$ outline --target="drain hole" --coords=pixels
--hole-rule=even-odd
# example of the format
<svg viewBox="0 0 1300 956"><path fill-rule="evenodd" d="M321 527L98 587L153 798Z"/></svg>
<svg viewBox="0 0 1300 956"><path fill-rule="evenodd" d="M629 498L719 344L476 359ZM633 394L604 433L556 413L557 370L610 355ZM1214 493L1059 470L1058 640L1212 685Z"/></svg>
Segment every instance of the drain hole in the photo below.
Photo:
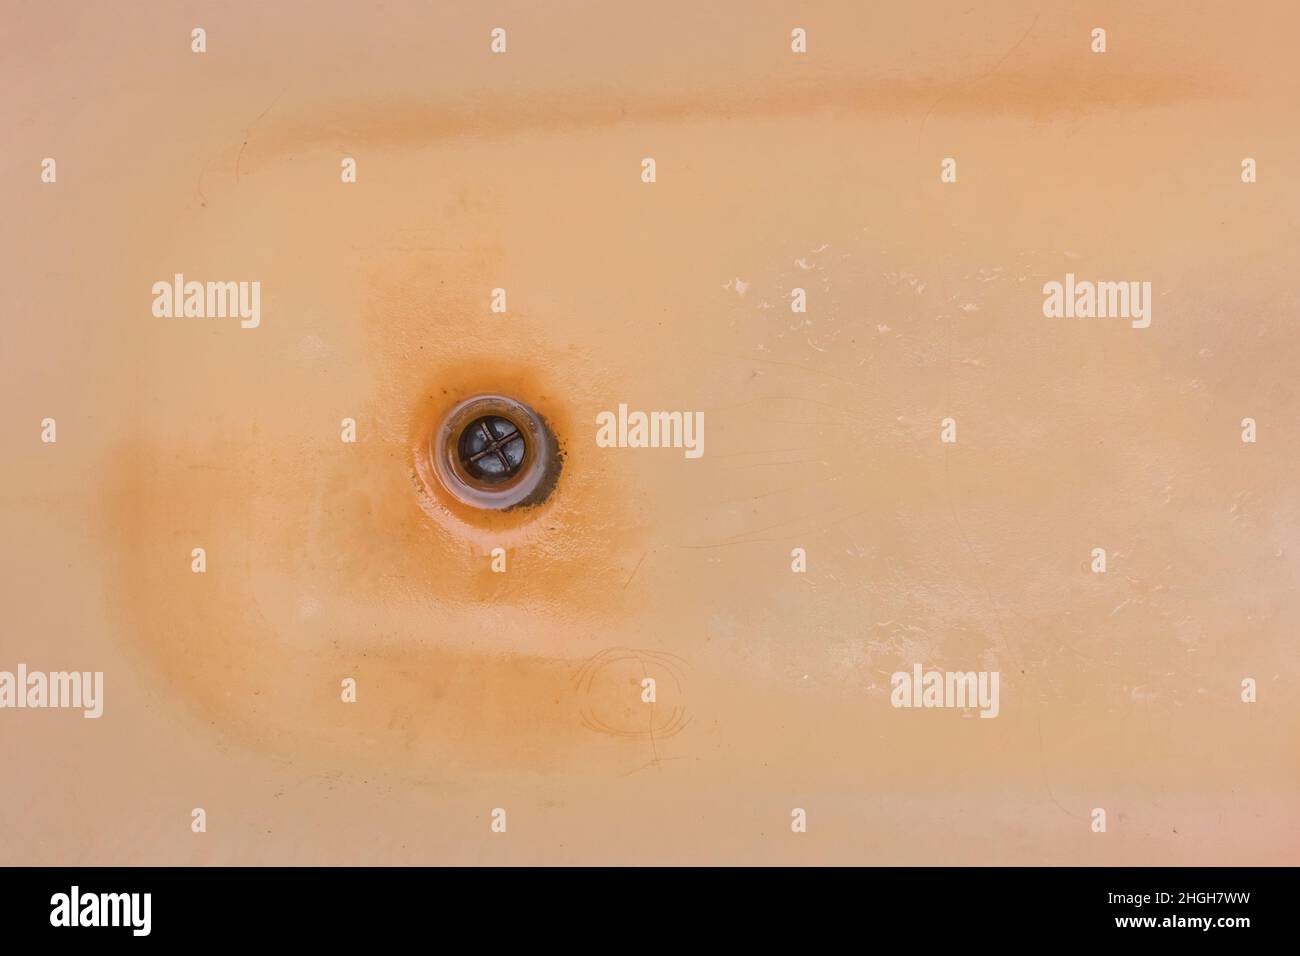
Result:
<svg viewBox="0 0 1300 956"><path fill-rule="evenodd" d="M550 494L557 481L561 458L554 434L534 409L514 399L499 395L480 395L462 402L450 410L429 441L428 459L443 490L463 503L479 508L501 510L540 503Z"/></svg>
<svg viewBox="0 0 1300 956"><path fill-rule="evenodd" d="M462 466L468 475L487 484L494 485L509 481L523 466L527 450L526 439L515 424L506 418L495 416L486 416L475 419L461 432L458 449Z"/></svg>

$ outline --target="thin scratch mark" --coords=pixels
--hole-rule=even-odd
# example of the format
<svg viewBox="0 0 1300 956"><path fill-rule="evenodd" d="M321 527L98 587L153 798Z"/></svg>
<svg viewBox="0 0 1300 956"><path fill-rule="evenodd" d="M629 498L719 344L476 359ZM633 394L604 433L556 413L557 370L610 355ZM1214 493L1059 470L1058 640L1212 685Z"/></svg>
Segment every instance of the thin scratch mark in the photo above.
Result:
<svg viewBox="0 0 1300 956"><path fill-rule="evenodd" d="M745 534L760 534L817 517L813 515L794 519L754 530L720 543L697 545L676 545L679 549L696 550L708 550L746 544L779 542L788 540L791 535L775 538L749 538ZM861 515L870 513L875 509L867 508L835 519L830 523L802 536L815 539L823 533Z"/></svg>
<svg viewBox="0 0 1300 956"><path fill-rule="evenodd" d="M207 167L207 163L205 163L203 168L200 173L198 182L196 186L196 192L200 200L201 207L206 208L207 204L207 200L202 188L202 183Z"/></svg>
<svg viewBox="0 0 1300 956"><path fill-rule="evenodd" d="M869 383L830 372L818 370L799 363L781 361L753 356L739 356L721 352L713 352L715 355L744 363L754 362L794 369L817 376L836 380L860 387L869 388Z"/></svg>
<svg viewBox="0 0 1300 956"><path fill-rule="evenodd" d="M242 156L251 136L253 130L261 120L277 104L284 94L282 90L267 108L263 110L245 132L245 136L237 155L235 171L236 182L238 183L240 174L240 164Z"/></svg>
<svg viewBox="0 0 1300 956"><path fill-rule="evenodd" d="M1035 27L1041 14L1035 14L1034 18L1029 27L1019 39L998 61L991 69L968 84L963 88L968 90L975 85L993 76L1006 62L1015 51L1023 44ZM934 101L923 116L918 134L918 144L923 133L925 124L936 109L950 95L946 92Z"/></svg>
<svg viewBox="0 0 1300 956"><path fill-rule="evenodd" d="M624 585L624 591L628 587L636 575L649 552L646 550L638 561L631 574Z"/></svg>
<svg viewBox="0 0 1300 956"><path fill-rule="evenodd" d="M792 491L798 491L839 478L841 474L837 472L814 481L801 483L797 485L791 485L750 496L744 496L726 499L715 503L714 507L740 502L751 502L775 495L788 493Z"/></svg>

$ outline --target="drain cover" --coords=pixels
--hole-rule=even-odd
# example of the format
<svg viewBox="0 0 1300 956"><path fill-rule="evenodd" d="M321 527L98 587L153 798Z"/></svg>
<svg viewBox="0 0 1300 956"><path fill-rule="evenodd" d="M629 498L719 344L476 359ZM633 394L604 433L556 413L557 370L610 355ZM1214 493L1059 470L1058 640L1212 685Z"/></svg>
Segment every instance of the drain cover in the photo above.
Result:
<svg viewBox="0 0 1300 956"><path fill-rule="evenodd" d="M507 481L518 473L524 462L527 452L527 443L518 427L509 419L498 416L486 416L473 420L460 434L458 452L462 467L467 474L486 484L496 485Z"/></svg>
<svg viewBox="0 0 1300 956"><path fill-rule="evenodd" d="M501 510L540 502L551 492L558 476L559 458L556 439L539 414L522 402L500 395L481 395L460 403L448 413L431 440L430 455L440 482L457 499L474 507Z"/></svg>

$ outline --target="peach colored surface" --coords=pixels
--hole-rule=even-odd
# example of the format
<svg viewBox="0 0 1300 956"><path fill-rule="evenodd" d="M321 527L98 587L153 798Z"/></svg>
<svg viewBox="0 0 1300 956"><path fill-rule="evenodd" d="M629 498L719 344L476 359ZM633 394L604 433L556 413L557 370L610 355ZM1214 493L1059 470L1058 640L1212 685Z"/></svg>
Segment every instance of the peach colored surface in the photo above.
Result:
<svg viewBox="0 0 1300 956"><path fill-rule="evenodd" d="M3 5L2 246L0 668L104 670L105 713L0 710L0 864L495 863L1276 864L1300 862L1297 668L1300 424L1296 259L1300 185L1296 4L792 3L325 4ZM425 512L412 454L441 409L485 389L527 400L554 423L567 456L558 491L540 510L467 524ZM888 677L913 666L1002 672L1000 717L891 708ZM595 447L594 415L617 406L705 412L706 455ZM179 272L192 279L262 282L262 326L152 316L150 286ZM1066 275L1153 283L1153 324L1043 317L1041 286ZM491 27L508 28L508 54L488 53ZM488 311L491 288L508 289L508 315ZM1092 27L1108 29L1109 53L1088 52ZM957 419L959 443L940 444L939 420ZM509 572L492 574L487 554L508 547ZM958 158L958 183L938 182L944 156ZM340 183L341 157L357 158L358 183ZM341 418L358 420L358 444L339 441ZM1240 442L1241 418L1259 421L1258 444ZM508 833L489 832L491 808L508 810ZM41 444L39 421L57 418L58 443ZM794 26L808 30L809 53L789 52ZM1259 183L1239 181L1244 156L1258 159ZM191 548L207 548L207 574L190 573ZM58 159L58 184L39 181L44 156ZM1107 548L1108 573L1089 572L1092 548ZM1091 808L1107 808L1108 833L1090 832ZM207 29L208 53L190 53L192 27ZM790 573L793 547L808 550L808 573ZM658 702L640 702L642 677L657 678ZM208 833L190 832L191 808L207 810ZM790 312L794 286L808 290L808 313ZM808 810L808 833L791 833L793 807ZM1240 702L1242 678L1258 681L1258 703ZM657 183L639 181L644 156L657 159ZM347 676L359 681L357 704L338 699Z"/></svg>

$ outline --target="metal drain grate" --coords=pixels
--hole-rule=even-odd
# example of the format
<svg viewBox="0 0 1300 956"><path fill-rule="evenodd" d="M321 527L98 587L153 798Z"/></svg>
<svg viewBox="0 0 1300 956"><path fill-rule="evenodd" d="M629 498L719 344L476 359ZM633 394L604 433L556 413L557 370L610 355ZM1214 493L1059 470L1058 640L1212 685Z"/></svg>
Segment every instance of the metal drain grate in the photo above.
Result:
<svg viewBox="0 0 1300 956"><path fill-rule="evenodd" d="M526 459L527 445L524 435L511 420L498 416L486 416L475 419L462 430L458 444L458 451L462 466L469 475L488 484L500 484L517 475Z"/></svg>
<svg viewBox="0 0 1300 956"><path fill-rule="evenodd" d="M561 458L555 436L539 415L527 405L501 395L480 395L462 402L448 412L430 441L429 456L441 486L460 502L482 509L501 510L539 503L549 495L557 481Z"/></svg>

